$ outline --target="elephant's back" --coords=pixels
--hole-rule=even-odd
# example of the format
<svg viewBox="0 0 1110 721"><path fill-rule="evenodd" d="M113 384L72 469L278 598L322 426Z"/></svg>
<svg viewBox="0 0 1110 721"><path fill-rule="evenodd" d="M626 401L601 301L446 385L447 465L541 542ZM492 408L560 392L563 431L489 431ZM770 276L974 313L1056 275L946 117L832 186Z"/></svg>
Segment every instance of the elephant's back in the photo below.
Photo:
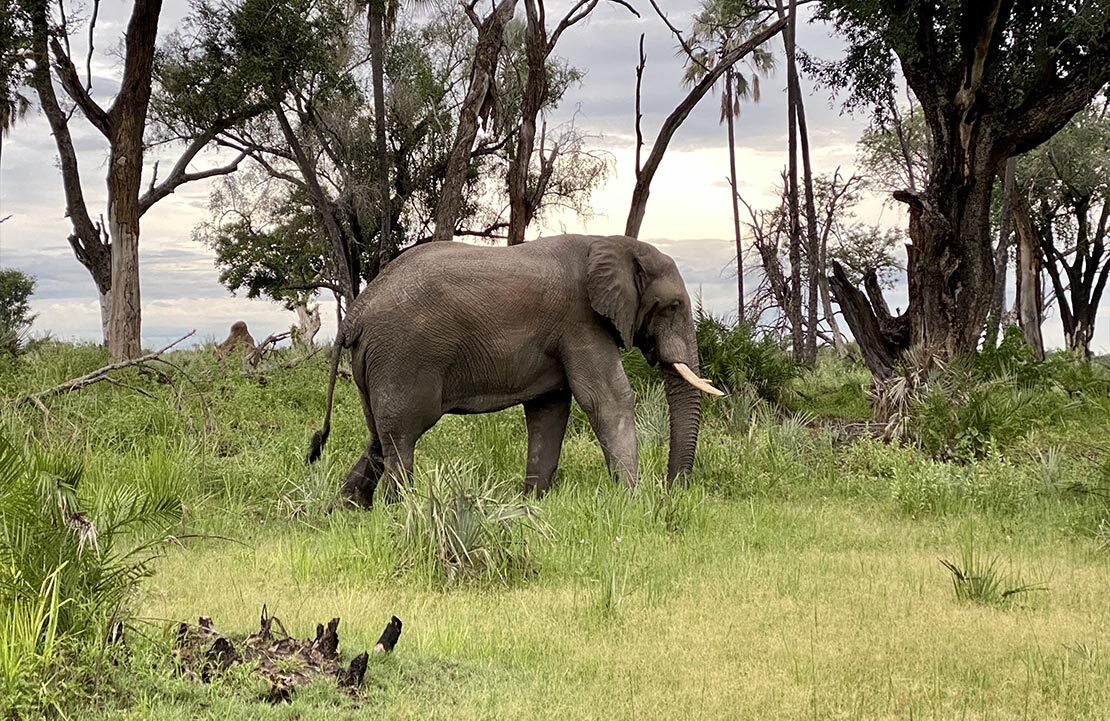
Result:
<svg viewBox="0 0 1110 721"><path fill-rule="evenodd" d="M399 255L357 298L345 322L348 345L361 340L395 347L406 343L393 328L404 327L409 338L417 335L443 337L446 344L458 336L482 337L505 332L521 335L531 330L542 335L545 328L560 322L567 312L567 300L582 283L582 267L589 239L583 237L542 239L511 247L478 246L459 242L436 242L414 248ZM575 259L581 250L582 263Z"/></svg>

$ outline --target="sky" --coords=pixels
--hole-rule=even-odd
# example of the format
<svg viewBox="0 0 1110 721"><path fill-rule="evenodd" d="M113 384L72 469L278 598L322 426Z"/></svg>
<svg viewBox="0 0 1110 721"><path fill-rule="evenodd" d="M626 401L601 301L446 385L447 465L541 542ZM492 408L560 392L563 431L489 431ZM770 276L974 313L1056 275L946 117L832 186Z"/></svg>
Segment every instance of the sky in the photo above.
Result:
<svg viewBox="0 0 1110 721"><path fill-rule="evenodd" d="M589 19L565 32L557 51L586 74L580 86L571 89L551 123L571 121L591 137L590 143L611 153L615 165L607 183L593 195L591 217L554 216L541 228L529 228L529 238L563 232L622 233L634 180L634 94L639 34L644 33L647 60L642 89L643 131L648 146L662 121L684 95L681 58L676 40L645 0L631 0L643 15L638 20L622 7L603 2ZM0 266L19 268L39 280L32 302L36 332L67 340L100 341L98 294L88 272L73 256L54 144L44 117L36 109L5 138L0 169L0 217L12 216L0 225ZM675 136L656 176L640 236L674 257L692 294L718 315L735 314L736 275L725 130L719 123L719 98L707 95ZM232 296L219 284L211 250L192 238L192 229L206 217L210 184L204 181L183 186L143 216L140 250L144 347L162 345L196 328L200 340L223 338L232 322L245 319L256 338L288 328L296 317L277 303ZM763 81L761 102L745 104L735 131L740 193L758 208L774 205L772 189L786 162L785 64ZM814 172L852 171L856 162L855 145L869 118L843 114L831 94L803 80ZM125 0L102 0L93 61L93 94L106 108L118 86L117 51L131 4ZM105 206L106 141L87 123L78 116L71 123L87 200L94 220ZM834 59L842 52L842 43L822 25L803 22L798 27L798 46L816 57ZM906 215L877 195L867 195L856 211L860 221L903 227ZM687 27L701 0L667 0L659 3L675 25ZM159 34L170 33L189 12L184 0L165 0ZM1106 308L1100 320L1093 348L1104 352L1110 345L1110 308ZM1063 344L1058 318L1050 316L1043 327L1047 346ZM905 307L904 282L887 292L891 307ZM334 325L333 303L323 298L324 338ZM548 0L549 25L568 4L563 0ZM201 154L192 170L220 164L218 156ZM756 272L747 272L745 286L751 289L759 281ZM768 44L781 59L781 37ZM148 154L145 184L157 156ZM83 57L84 46L78 41L72 52ZM172 154L163 154L163 168L172 162Z"/></svg>

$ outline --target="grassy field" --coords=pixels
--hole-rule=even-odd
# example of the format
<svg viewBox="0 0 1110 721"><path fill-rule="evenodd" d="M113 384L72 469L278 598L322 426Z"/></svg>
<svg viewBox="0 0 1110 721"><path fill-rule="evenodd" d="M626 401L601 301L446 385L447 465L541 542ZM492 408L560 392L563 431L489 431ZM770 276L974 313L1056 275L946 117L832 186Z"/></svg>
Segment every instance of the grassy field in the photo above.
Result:
<svg viewBox="0 0 1110 721"><path fill-rule="evenodd" d="M1038 391L1061 399L1014 433L1003 421L1021 409L995 408L996 441L978 430L947 455L859 435L849 423L867 412L863 373L830 360L794 379L777 405L742 394L707 404L696 472L686 486L667 491L658 486L666 461L666 413L660 389L647 381L638 388L643 486L631 494L608 481L597 442L576 408L555 492L533 504L514 498L524 466L524 423L519 408L490 416L446 418L420 443L416 487L400 504L367 512L331 512L339 481L366 441L354 386L340 383L333 437L321 464L303 465L307 440L321 417L326 373L322 354L294 367L246 377L236 362L217 364L208 350L172 354L173 384L137 372L46 402L49 416L31 404L4 402L0 431L16 447L82 462L81 500L91 510L120 486L172 500L174 541L157 544L152 576L129 588L128 658L103 664L97 646L73 647L65 661L42 671L56 695L47 712L82 719L548 718L571 719L1105 719L1110 712L1110 464L1110 406L1096 395L1065 388ZM210 616L222 632L255 631L263 603L298 637L336 615L344 658L373 645L391 613L406 624L395 653L373 657L361 693L354 698L323 683L299 690L290 705L263 704L264 685L243 668L205 685L176 676L170 659L174 620ZM101 349L49 344L0 369L0 397L13 399L96 368L105 361ZM427 519L429 508L448 508L461 494L504 522L472 543L473 563L443 562ZM42 711L27 700L3 712L30 718Z"/></svg>

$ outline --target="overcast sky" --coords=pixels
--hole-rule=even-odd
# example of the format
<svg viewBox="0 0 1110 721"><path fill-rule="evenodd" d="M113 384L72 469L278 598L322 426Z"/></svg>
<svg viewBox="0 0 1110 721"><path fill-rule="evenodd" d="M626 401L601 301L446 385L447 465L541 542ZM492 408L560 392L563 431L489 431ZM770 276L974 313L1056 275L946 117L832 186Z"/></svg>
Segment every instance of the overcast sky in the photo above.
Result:
<svg viewBox="0 0 1110 721"><path fill-rule="evenodd" d="M614 156L615 172L593 199L595 214L587 220L566 216L551 218L544 229L530 229L529 237L559 232L622 233L633 182L634 85L639 33L644 33L647 62L643 83L644 135L649 146L659 124L683 96L682 65L674 38L645 1L632 0L644 16L639 20L620 7L602 4L589 20L567 31L559 43L559 53L586 73L582 86L571 89L553 122L570 118ZM37 277L35 329L65 339L100 340L98 295L87 271L75 259L66 239L69 233L54 145L44 117L35 111L4 142L0 180L0 216L13 216L0 225L0 265L19 268ZM719 98L707 96L676 135L654 181L641 236L675 257L692 292L719 314L735 313L735 269L725 130L718 122ZM183 186L144 215L140 248L144 345L152 346L196 328L201 339L223 337L233 320L246 320L257 338L288 327L296 317L273 302L232 297L218 282L211 251L192 239L192 228L207 215L209 185L203 182ZM772 205L771 191L786 161L785 73L781 70L763 82L761 103L745 105L736 129L740 192L757 207ZM851 171L855 161L855 144L868 118L842 115L828 93L803 82L815 172ZM124 0L102 0L93 68L94 94L106 107L118 83L114 51L132 5ZM88 202L94 219L104 206L105 142L98 132L78 117L71 124ZM798 29L798 45L818 57L837 58L842 46L823 26L804 23ZM900 209L884 206L880 197L867 197L858 209L859 219L888 226L906 222ZM660 3L674 23L686 27L700 0L668 0ZM170 33L189 10L183 0L165 0L160 33ZM1110 344L1110 310L1105 311L1097 330L1094 348L1105 351ZM1046 343L1055 347L1063 342L1056 317L1045 322ZM889 292L891 306L905 307L904 285ZM551 1L547 16L552 19L566 3ZM331 304L325 302L325 330L333 325ZM199 157L193 169L215 164L213 158ZM769 47L781 57L781 39L775 38ZM756 273L749 273L747 286L757 283Z"/></svg>

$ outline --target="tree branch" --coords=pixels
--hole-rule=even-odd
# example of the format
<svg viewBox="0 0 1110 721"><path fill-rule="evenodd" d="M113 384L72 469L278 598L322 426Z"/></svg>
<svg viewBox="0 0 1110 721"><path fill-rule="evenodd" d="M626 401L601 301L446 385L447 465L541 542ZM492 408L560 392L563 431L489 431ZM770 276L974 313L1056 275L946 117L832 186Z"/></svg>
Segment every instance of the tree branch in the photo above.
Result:
<svg viewBox="0 0 1110 721"><path fill-rule="evenodd" d="M50 43L54 58L54 65L58 72L63 88L69 96L77 105L88 120L95 127L107 138L110 134L110 125L108 113L95 102L81 82L76 69L71 59L56 37L51 39Z"/></svg>
<svg viewBox="0 0 1110 721"><path fill-rule="evenodd" d="M142 365L153 360L159 360L161 355L182 342L196 333L195 329L171 343L156 351L134 359L113 363L80 377L72 379L53 387L24 397L23 401L32 403L41 408L45 408L43 400L47 398L68 393L74 391L103 380L111 380L107 374L128 367Z"/></svg>

